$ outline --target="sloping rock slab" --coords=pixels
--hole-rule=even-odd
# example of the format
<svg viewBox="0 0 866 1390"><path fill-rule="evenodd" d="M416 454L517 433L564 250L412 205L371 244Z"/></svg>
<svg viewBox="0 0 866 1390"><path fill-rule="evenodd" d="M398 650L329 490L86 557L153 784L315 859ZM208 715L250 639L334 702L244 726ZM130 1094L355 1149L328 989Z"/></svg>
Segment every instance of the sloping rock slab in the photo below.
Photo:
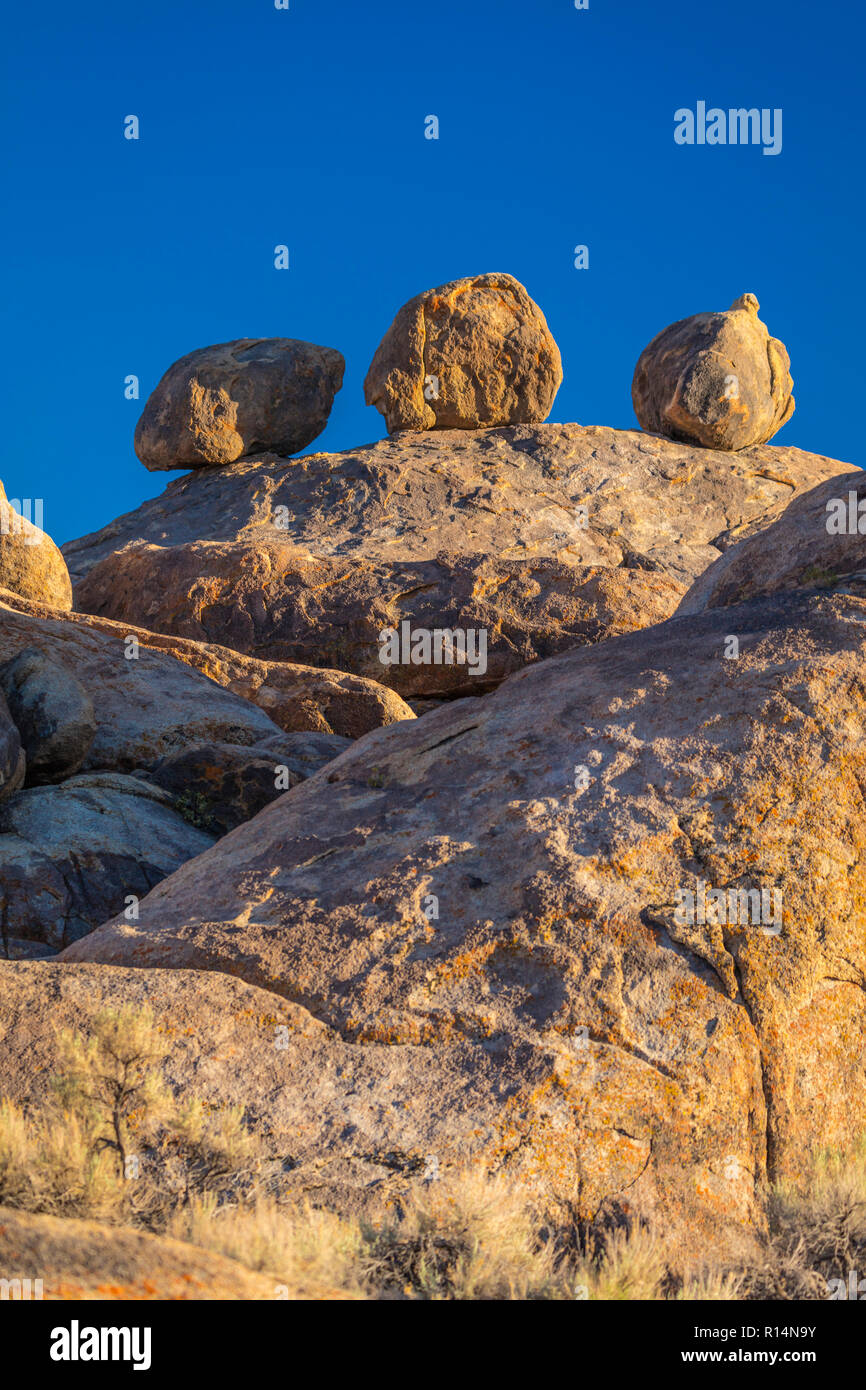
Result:
<svg viewBox="0 0 866 1390"><path fill-rule="evenodd" d="M749 528L744 537L696 580L683 599L678 611L687 614L728 606L750 598L803 588L866 593L866 472L859 470L828 480L774 512L767 527Z"/></svg>
<svg viewBox="0 0 866 1390"><path fill-rule="evenodd" d="M45 1301L130 1301L264 1300L278 1297L276 1278L252 1272L231 1259L170 1238L156 1236L130 1228L24 1212L0 1206L0 1267L9 1279L31 1281L20 1291L13 1285L10 1296L19 1299L25 1288L32 1298L38 1286Z"/></svg>
<svg viewBox="0 0 866 1390"><path fill-rule="evenodd" d="M862 786L866 783L866 604L854 597L794 595L660 626L570 653L519 673L483 701L457 701L415 723L377 731L153 890L134 924L117 919L65 951L63 960L229 972L300 1004L359 1052L386 1047L415 1070L446 1058L473 1093L483 1161L529 1168L576 1193L590 1214L607 1200L698 1231L757 1220L756 1196L767 1177L795 1176L809 1165L815 1143L850 1146L866 1122L862 1059L866 1042L866 898L859 869L866 849ZM777 892L779 929L759 920L679 920L680 893L716 889ZM495 1075L503 1079L497 1120L490 1129L486 1100ZM738 661L724 659L733 622L741 644ZM443 1103L440 1123L447 1131L454 1119Z"/></svg>

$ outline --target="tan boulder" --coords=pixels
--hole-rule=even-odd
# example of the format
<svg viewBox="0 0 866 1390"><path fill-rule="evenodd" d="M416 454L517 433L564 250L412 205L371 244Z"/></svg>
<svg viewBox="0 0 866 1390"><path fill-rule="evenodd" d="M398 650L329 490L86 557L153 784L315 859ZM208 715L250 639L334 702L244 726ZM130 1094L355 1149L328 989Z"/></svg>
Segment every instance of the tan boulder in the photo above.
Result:
<svg viewBox="0 0 866 1390"><path fill-rule="evenodd" d="M26 598L47 603L66 610L72 608L72 588L68 570L62 554L49 536L11 506L0 482L0 588L6 588Z"/></svg>
<svg viewBox="0 0 866 1390"><path fill-rule="evenodd" d="M649 432L715 449L738 450L768 441L790 418L794 411L789 356L782 342L772 337L758 316L759 304L754 294L744 294L726 312L701 313L672 324L653 339L640 356L633 376L632 397L635 413L642 427Z"/></svg>
<svg viewBox="0 0 866 1390"><path fill-rule="evenodd" d="M482 701L457 701L419 720L376 731L153 890L133 924L118 917L64 952L63 961L229 973L293 1002L355 1050L358 1068L387 1055L397 1083L424 1088L435 1071L442 1089L426 1120L426 1152L522 1174L572 1194L587 1217L603 1209L660 1218L698 1245L729 1229L754 1230L765 1181L805 1174L816 1144L849 1149L866 1125L862 1060L866 1046L866 891L856 870L866 854L861 788L866 780L866 603L852 596L795 593L664 624L565 654L517 673ZM374 1090L379 1134L406 1153L400 1090ZM727 636L739 633L739 660L725 660ZM302 1102L317 1117L318 1097L312 1091Z"/></svg>
<svg viewBox="0 0 866 1390"><path fill-rule="evenodd" d="M518 281L508 274L494 273L462 278L419 294L401 308L374 355L364 383L365 399L385 417L388 430L470 429L491 426L545 421L563 377L560 354L541 310Z"/></svg>
<svg viewBox="0 0 866 1390"><path fill-rule="evenodd" d="M338 351L291 338L241 339L200 349L181 358L170 367L149 397L135 430L135 451L150 471L226 464L248 454L270 449L283 456L299 452L324 430L336 393L341 388L345 362Z"/></svg>
<svg viewBox="0 0 866 1390"><path fill-rule="evenodd" d="M707 609L725 607L750 598L798 589L842 590L863 595L866 591L866 473L859 470L827 480L771 514L770 524L757 530L748 527L739 543L729 549L695 581L683 599L678 611L684 614L699 613Z"/></svg>
<svg viewBox="0 0 866 1390"><path fill-rule="evenodd" d="M155 633L136 626L82 613L63 614L64 621L86 630L102 633L125 646L129 637L134 637L141 647L167 653L233 693L259 707L284 733L308 732L352 738L389 723L415 717L410 707L392 690L383 684L341 671L244 656L229 648ZM0 633L3 629L3 608L45 620L57 620L60 614L46 605L28 602L0 588ZM16 633L25 630L16 626Z"/></svg>
<svg viewBox="0 0 866 1390"><path fill-rule="evenodd" d="M358 557L312 559L286 543L204 542L179 547L129 546L95 568L80 585L78 602L95 614L143 611L154 627L273 660L350 668L361 678L391 687L403 700L428 696L481 695L521 666L573 647L663 620L675 610L685 588L669 575L640 569L569 565L553 559L498 560L488 556L440 554L420 562L391 563ZM405 659L416 632L469 633L467 660L443 643L441 661L431 635L430 652L416 648L417 662ZM405 623L410 634L398 649L387 644L399 641Z"/></svg>
<svg viewBox="0 0 866 1390"><path fill-rule="evenodd" d="M684 445L641 433L569 424L401 434L362 449L289 461L264 457L190 475L94 535L69 543L65 552L75 578L77 607L105 618L235 650L262 661L320 663L380 682L413 699L477 692L533 660L658 621L673 612L687 586L756 518L849 465L791 448L761 446L735 455ZM381 664L381 633L406 621L415 629L486 631L488 673L482 679L453 663Z"/></svg>

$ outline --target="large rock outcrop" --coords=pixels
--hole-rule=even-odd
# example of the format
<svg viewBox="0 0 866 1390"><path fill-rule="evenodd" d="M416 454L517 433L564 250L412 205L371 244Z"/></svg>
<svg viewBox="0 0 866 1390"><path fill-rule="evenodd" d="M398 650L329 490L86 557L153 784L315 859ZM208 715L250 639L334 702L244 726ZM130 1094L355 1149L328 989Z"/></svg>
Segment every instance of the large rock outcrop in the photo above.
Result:
<svg viewBox="0 0 866 1390"><path fill-rule="evenodd" d="M661 625L573 652L518 673L483 701L458 701L417 721L378 730L153 890L133 924L119 917L66 950L62 961L227 972L293 1002L353 1050L361 1070L381 1056L395 1080L375 1091L378 1142L401 1146L403 1078L419 1093L435 1074L439 1091L425 1124L427 1150L491 1168L505 1167L570 1192L587 1215L605 1206L659 1216L699 1244L732 1223L742 1229L757 1221L764 1179L798 1175L808 1169L815 1141L844 1150L863 1132L866 1106L862 1061L866 1044L866 895L858 868L866 854L861 788L866 778L866 603L852 596L796 593ZM341 1070L336 1056L302 1101L311 1123ZM726 660L726 636L739 633L739 659ZM365 1118L351 1137L356 1152L366 1152Z"/></svg>
<svg viewBox="0 0 866 1390"><path fill-rule="evenodd" d="M709 608L726 607L750 598L798 589L845 590L863 595L866 591L866 473L860 470L833 478L794 499L787 507L775 510L767 527L748 528L743 538L699 577L682 600L679 611L684 614L700 613Z"/></svg>
<svg viewBox="0 0 866 1390"><path fill-rule="evenodd" d="M0 955L33 955L33 942L50 951L70 942L124 907L129 896L143 897L160 879L344 750L349 740L323 731L284 732L260 709L163 651L148 649L126 629L108 632L74 615L17 600L0 601L0 647L9 658L1 673L13 708L0 701Z"/></svg>
<svg viewBox="0 0 866 1390"><path fill-rule="evenodd" d="M227 464L247 454L270 450L282 455L293 455L315 439L325 428L336 392L341 388L345 362L338 351L291 338L241 339L200 349L181 358L170 367L149 397L135 431L135 451L149 470L166 470Z"/></svg>
<svg viewBox="0 0 866 1390"><path fill-rule="evenodd" d="M806 488L846 469L845 464L794 449L763 446L731 456L634 432L569 424L407 434L338 455L315 455L292 461L263 458L190 475L97 534L70 543L65 551L76 580L76 606L91 613L190 639L223 645L259 659L328 665L385 683L407 698L479 693L519 667L566 649L660 621L673 612L690 582L736 540L742 528ZM382 632L409 629L485 632L487 672L444 662L383 665Z"/></svg>
<svg viewBox="0 0 866 1390"><path fill-rule="evenodd" d="M518 281L508 274L494 273L459 279L419 294L401 308L374 355L364 383L366 404L375 406L385 418L388 430L469 429L491 426L539 423L547 419L562 378L561 356L541 310Z"/></svg>
<svg viewBox="0 0 866 1390"><path fill-rule="evenodd" d="M72 587L66 563L61 552L47 534L11 506L0 482L0 588L5 588L27 599L48 603L55 607L69 610L72 606Z"/></svg>
<svg viewBox="0 0 866 1390"><path fill-rule="evenodd" d="M789 420L795 408L789 358L783 343L772 337L758 315L759 305L755 296L747 293L735 301L728 311L698 314L670 325L653 339L638 359L631 388L636 416L644 430L715 449L738 450L767 442Z"/></svg>

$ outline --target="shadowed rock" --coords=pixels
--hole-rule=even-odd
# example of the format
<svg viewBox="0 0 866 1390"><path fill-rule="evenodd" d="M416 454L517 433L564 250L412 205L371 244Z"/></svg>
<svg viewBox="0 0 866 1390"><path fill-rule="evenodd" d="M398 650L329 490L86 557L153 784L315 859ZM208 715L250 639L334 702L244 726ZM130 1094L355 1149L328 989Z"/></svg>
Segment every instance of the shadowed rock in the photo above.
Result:
<svg viewBox="0 0 866 1390"><path fill-rule="evenodd" d="M25 756L19 732L13 721L4 697L0 690L0 798L7 796L22 784L25 774Z"/></svg>
<svg viewBox="0 0 866 1390"><path fill-rule="evenodd" d="M0 684L24 745L29 783L55 782L73 774L80 768L91 747L96 731L96 718L92 700L72 672L52 661L38 648L26 648L0 669Z"/></svg>

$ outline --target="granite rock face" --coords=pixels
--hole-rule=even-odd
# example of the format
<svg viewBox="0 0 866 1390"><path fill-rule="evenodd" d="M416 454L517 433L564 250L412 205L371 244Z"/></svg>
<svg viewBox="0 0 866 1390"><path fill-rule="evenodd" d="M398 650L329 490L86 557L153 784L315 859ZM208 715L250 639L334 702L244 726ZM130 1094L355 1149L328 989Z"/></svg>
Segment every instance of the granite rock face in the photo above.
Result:
<svg viewBox="0 0 866 1390"><path fill-rule="evenodd" d="M649 432L715 449L738 450L766 443L790 418L794 410L789 356L782 342L772 337L758 316L759 304L754 294L744 294L725 312L698 314L670 325L654 338L640 356L634 373L632 396L635 413L642 427Z"/></svg>
<svg viewBox="0 0 866 1390"><path fill-rule="evenodd" d="M490 426L536 423L546 420L563 378L560 354L541 310L518 281L508 274L493 273L459 279L419 294L401 308L374 355L364 385L365 399L385 417L388 430L473 429Z"/></svg>
<svg viewBox="0 0 866 1390"><path fill-rule="evenodd" d="M833 478L794 499L787 507L777 509L768 519L770 524L755 531L749 527L741 540L698 577L682 600L679 611L687 615L734 604L750 598L800 589L843 590L861 595L866 593L866 473L859 470Z"/></svg>
<svg viewBox="0 0 866 1390"><path fill-rule="evenodd" d="M258 660L332 667L389 686L407 699L478 693L534 660L662 620L675 610L689 584L756 520L805 489L846 469L845 464L794 449L763 446L733 454L679 444L638 432L571 425L409 433L337 455L315 455L292 461L264 457L190 475L102 531L66 546L78 607L94 615L241 652ZM400 631L405 621L412 630L485 632L487 671L470 674L466 663L382 664L384 630Z"/></svg>
<svg viewBox="0 0 866 1390"><path fill-rule="evenodd" d="M135 451L149 470L165 470L228 464L245 455L271 449L282 456L299 452L324 430L336 394L341 387L345 364L342 355L333 349L287 338L243 339L199 349L183 357L169 368L149 397L135 431Z"/></svg>
<svg viewBox="0 0 866 1390"><path fill-rule="evenodd" d="M389 1101L423 1094L435 1075L439 1097L423 1119L426 1150L493 1169L504 1167L574 1193L589 1215L606 1206L662 1219L700 1243L732 1224L742 1231L758 1220L763 1182L806 1172L815 1142L850 1149L866 1123L862 1062L866 1040L866 893L856 868L866 853L861 787L866 779L866 603L853 596L794 593L663 624L562 655L517 673L484 700L456 701L420 720L376 731L154 889L133 924L118 917L63 952L63 962L225 972L282 997L355 1054L354 1077L382 1058L391 1080L375 1093L376 1121L359 1106L353 1149L366 1152L366 1126L374 1124L381 1148L403 1149L415 1122ZM313 1090L298 1101L316 1125L321 1103ZM318 1086L332 1096L337 1067L320 1070ZM739 633L740 657L725 659L729 632ZM826 736L844 723L845 740Z"/></svg>
<svg viewBox="0 0 866 1390"><path fill-rule="evenodd" d="M75 680L95 709L96 730L80 770L130 772L147 771L166 755L198 743L219 742L250 747L278 737L287 738L264 712L168 654L104 632L73 616L44 609L45 617L17 610L0 601L0 648L11 659L23 652L39 652L70 680Z"/></svg>
<svg viewBox="0 0 866 1390"><path fill-rule="evenodd" d="M60 618L71 625L103 634L126 647L131 637L143 648L164 652L261 709L286 733L308 732L354 739L374 728L414 716L411 708L393 691L381 684L341 671L249 657L225 647L155 633L140 627L82 613L61 613L44 604L37 604L0 589L0 614L4 610L55 622Z"/></svg>

